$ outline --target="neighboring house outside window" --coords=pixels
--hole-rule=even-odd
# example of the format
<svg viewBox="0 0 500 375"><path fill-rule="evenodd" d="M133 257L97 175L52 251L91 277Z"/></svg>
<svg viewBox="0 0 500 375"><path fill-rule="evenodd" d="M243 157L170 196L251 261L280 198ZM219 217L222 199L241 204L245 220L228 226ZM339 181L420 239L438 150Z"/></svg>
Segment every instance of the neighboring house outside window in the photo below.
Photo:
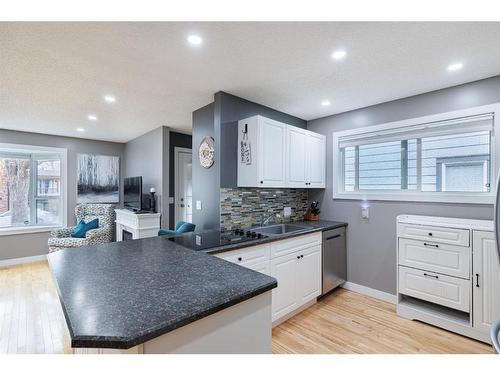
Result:
<svg viewBox="0 0 500 375"><path fill-rule="evenodd" d="M473 109L415 119L334 133L333 137L334 189L334 198L351 199L426 201L472 203L493 203L496 170L499 164L494 160L500 156L495 151L500 143L495 137L496 111L500 108L499 104Z"/></svg>
<svg viewBox="0 0 500 375"><path fill-rule="evenodd" d="M66 154L65 150L51 148L0 144L0 234L9 229L27 229L45 226L59 226L64 224L65 195L62 187L64 175L63 168L65 164Z"/></svg>

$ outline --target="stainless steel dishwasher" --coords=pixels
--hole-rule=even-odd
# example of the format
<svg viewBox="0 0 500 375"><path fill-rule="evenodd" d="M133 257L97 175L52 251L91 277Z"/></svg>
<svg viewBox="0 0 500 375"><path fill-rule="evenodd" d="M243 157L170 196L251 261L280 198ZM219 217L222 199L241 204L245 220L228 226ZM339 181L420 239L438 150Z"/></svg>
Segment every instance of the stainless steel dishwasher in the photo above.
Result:
<svg viewBox="0 0 500 375"><path fill-rule="evenodd" d="M328 230L323 232L322 259L322 296L341 284L346 281L347 273L346 239L346 227L341 227L336 229Z"/></svg>

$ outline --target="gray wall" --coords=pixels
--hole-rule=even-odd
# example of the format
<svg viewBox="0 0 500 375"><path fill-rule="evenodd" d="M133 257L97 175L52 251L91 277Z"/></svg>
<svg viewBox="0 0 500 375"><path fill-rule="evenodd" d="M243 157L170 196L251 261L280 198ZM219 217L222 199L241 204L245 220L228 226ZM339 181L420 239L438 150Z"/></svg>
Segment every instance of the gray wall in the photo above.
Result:
<svg viewBox="0 0 500 375"><path fill-rule="evenodd" d="M157 205L157 212L162 213L162 226L168 226L168 204L163 204L163 197L168 197L168 184L169 170L168 163L169 157L168 153L169 147L169 129L165 127L159 127L125 144L125 158L127 160L124 177L142 176L143 182L143 194L149 194L149 188L154 187L156 191Z"/></svg>
<svg viewBox="0 0 500 375"><path fill-rule="evenodd" d="M196 230L210 229L219 228L219 223L220 209L219 202L220 180L220 158L218 148L219 143L215 134L214 121L214 102L193 112L193 133L192 137L193 153L192 181L193 185L193 222L196 226ZM198 155L198 148L204 137L210 136L216 139L215 146L215 161L211 168L206 169L200 165ZM202 200L202 210L196 210L196 200Z"/></svg>
<svg viewBox="0 0 500 375"><path fill-rule="evenodd" d="M169 196L173 198L175 197L175 168L174 164L175 160L174 154L175 150L175 147L189 148L190 150L192 147L192 137L190 134L186 134L170 131L169 154ZM172 230L175 226L175 204L169 204L169 226Z"/></svg>
<svg viewBox="0 0 500 375"><path fill-rule="evenodd" d="M308 129L327 136L327 188L323 190L314 190L310 192L310 200L320 200L322 209L321 218L348 222L348 281L390 293L396 294L396 216L402 213L480 219L493 219L493 207L489 205L413 203L409 202L369 202L370 218L367 222L361 219L361 201L332 199L332 132L450 111L476 106L500 102L500 75L492 78L389 102L311 121L307 125Z"/></svg>
<svg viewBox="0 0 500 375"><path fill-rule="evenodd" d="M256 115L261 115L268 118L305 129L307 125L306 121L290 115L256 103L247 100L224 92L218 92L215 95L216 117L215 115L216 127L220 125L220 153L223 165L221 169L221 187L226 188L237 187L237 141L238 137L237 130L238 121Z"/></svg>
<svg viewBox="0 0 500 375"><path fill-rule="evenodd" d="M126 168L124 157L125 145L120 143L88 140L76 138L46 135L26 132L22 132L0 129L0 142L29 145L64 148L68 149L68 166L67 197L68 205L67 209L68 215L68 225L74 225L74 208L76 204L77 178L76 173L77 154L82 153L120 156L120 203L122 200L122 188L123 172ZM0 236L0 260L46 254L48 250L47 245L48 232L43 233L23 234L16 235Z"/></svg>

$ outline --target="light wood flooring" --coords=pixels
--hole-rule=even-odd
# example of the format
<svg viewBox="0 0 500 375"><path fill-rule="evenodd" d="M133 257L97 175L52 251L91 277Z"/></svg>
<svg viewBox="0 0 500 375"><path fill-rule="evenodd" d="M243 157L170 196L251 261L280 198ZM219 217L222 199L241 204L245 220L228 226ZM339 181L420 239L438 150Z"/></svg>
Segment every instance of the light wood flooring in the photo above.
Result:
<svg viewBox="0 0 500 375"><path fill-rule="evenodd" d="M339 289L308 309L277 327L273 331L273 353L493 353L493 349L488 345L457 335L423 323L406 320L397 316L394 305L343 289ZM70 339L53 280L46 262L0 268L0 353L71 353Z"/></svg>

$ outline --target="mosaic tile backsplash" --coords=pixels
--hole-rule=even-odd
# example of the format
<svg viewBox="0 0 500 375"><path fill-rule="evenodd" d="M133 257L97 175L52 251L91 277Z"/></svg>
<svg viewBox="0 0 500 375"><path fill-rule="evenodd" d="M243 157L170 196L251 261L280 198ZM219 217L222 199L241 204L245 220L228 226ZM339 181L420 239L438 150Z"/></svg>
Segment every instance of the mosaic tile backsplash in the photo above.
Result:
<svg viewBox="0 0 500 375"><path fill-rule="evenodd" d="M220 192L221 220L220 225L222 230L231 230L239 228L247 228L253 226L260 225L262 214L266 217L271 214L281 214L281 221L302 221L308 207L308 193L307 189L244 188L222 188ZM292 213L291 218L283 219L283 207L292 207ZM274 216L269 223L277 222Z"/></svg>

